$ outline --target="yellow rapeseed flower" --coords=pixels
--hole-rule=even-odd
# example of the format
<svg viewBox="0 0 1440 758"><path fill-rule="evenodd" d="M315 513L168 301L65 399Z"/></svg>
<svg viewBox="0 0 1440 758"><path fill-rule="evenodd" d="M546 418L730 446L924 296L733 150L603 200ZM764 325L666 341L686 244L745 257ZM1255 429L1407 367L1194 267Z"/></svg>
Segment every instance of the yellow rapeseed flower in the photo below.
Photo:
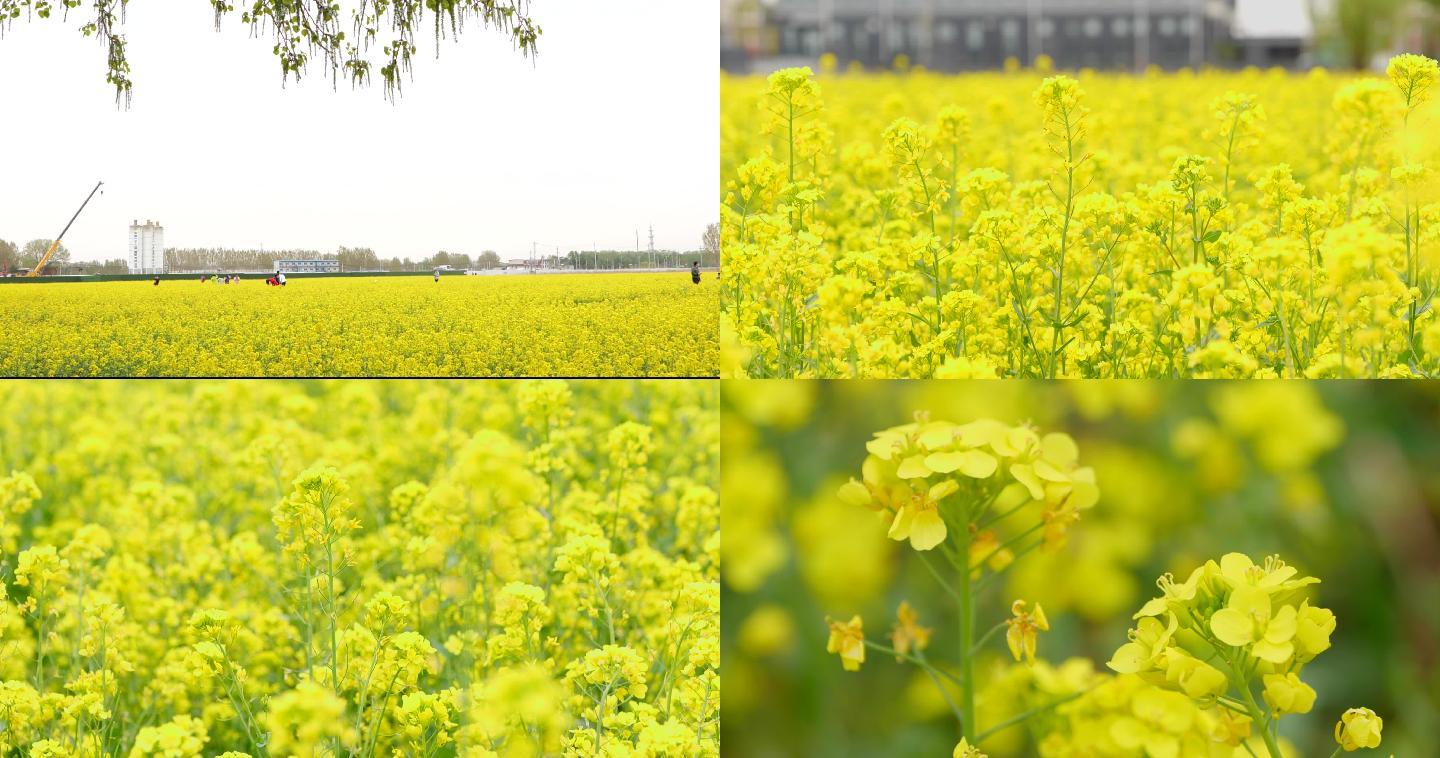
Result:
<svg viewBox="0 0 1440 758"><path fill-rule="evenodd" d="M858 671L865 658L865 650L862 618L857 614L848 622L839 622L827 620L830 632L826 652L840 655L843 668L847 671Z"/></svg>
<svg viewBox="0 0 1440 758"><path fill-rule="evenodd" d="M1381 743L1381 735L1383 720L1370 709L1364 707L1347 709L1335 726L1335 741L1347 752L1361 749L1378 747Z"/></svg>

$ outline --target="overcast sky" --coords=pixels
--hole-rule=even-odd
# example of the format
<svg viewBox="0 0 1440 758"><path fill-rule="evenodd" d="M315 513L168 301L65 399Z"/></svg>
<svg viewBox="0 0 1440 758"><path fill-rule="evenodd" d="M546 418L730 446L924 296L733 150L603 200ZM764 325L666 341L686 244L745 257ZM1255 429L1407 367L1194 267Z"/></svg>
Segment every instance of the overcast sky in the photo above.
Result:
<svg viewBox="0 0 1440 758"><path fill-rule="evenodd" d="M442 249L474 255L487 248L513 258L529 253L533 241L552 249L633 248L637 226L644 246L652 223L659 249L697 249L704 227L718 217L718 3L692 0L534 0L532 15L544 29L537 60L522 59L503 36L474 26L434 57L424 48L401 98L387 103L379 85L353 91L344 82L335 91L317 68L301 85L284 86L270 38L253 38L235 15L216 33L209 2L185 0L165 3L131 3L124 25L135 90L129 111L117 111L101 45L76 31L84 19L17 21L0 41L0 108L4 145L0 160L0 238L18 243L56 235L98 179L106 184L63 240L76 261L125 257L130 221L159 220L169 247L304 248L330 252L340 245L373 247L382 257L424 257Z"/></svg>

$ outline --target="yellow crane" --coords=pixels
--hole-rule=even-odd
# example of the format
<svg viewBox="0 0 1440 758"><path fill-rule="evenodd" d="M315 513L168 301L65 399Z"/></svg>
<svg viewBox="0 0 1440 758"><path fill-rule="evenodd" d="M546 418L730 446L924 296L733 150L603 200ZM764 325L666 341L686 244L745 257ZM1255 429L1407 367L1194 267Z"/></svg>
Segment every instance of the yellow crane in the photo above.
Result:
<svg viewBox="0 0 1440 758"><path fill-rule="evenodd" d="M97 183L85 200L40 260L25 276L30 277L39 276L46 264L61 244L61 240L65 234L86 206L103 184L103 181L97 181Z"/></svg>

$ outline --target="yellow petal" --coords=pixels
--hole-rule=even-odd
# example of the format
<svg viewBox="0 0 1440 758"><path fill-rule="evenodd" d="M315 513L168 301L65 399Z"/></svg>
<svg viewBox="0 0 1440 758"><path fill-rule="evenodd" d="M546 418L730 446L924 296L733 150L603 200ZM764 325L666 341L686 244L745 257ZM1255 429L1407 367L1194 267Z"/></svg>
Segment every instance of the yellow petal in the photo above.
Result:
<svg viewBox="0 0 1440 758"><path fill-rule="evenodd" d="M945 446L953 442L957 434L955 425L947 422L934 422L926 427L918 437L919 444L927 449L934 450Z"/></svg>
<svg viewBox="0 0 1440 758"><path fill-rule="evenodd" d="M930 474L931 470L927 467L924 461L924 456L917 455L913 455L904 459L900 464L897 471L897 476L902 479L922 478Z"/></svg>
<svg viewBox="0 0 1440 758"><path fill-rule="evenodd" d="M1243 583L1246 572L1254 565L1249 557L1243 554L1233 552L1225 555L1221 558L1220 565L1222 575L1233 583Z"/></svg>
<svg viewBox="0 0 1440 758"><path fill-rule="evenodd" d="M1075 481L1072 484L1072 490L1069 497L1069 504L1078 510L1085 510L1091 508L1099 501L1099 489L1094 483Z"/></svg>
<svg viewBox="0 0 1440 758"><path fill-rule="evenodd" d="M913 547L917 550L929 550L944 541L947 534L946 524L935 509L927 509L917 512L910 526L910 540Z"/></svg>
<svg viewBox="0 0 1440 758"><path fill-rule="evenodd" d="M1049 433L1044 436L1041 441L1042 458L1059 467L1071 467L1078 459L1078 448L1073 439L1068 434L1060 433Z"/></svg>
<svg viewBox="0 0 1440 758"><path fill-rule="evenodd" d="M1165 611L1168 607L1167 598L1163 597L1150 599L1132 618L1136 619L1144 617L1155 616Z"/></svg>
<svg viewBox="0 0 1440 758"><path fill-rule="evenodd" d="M933 471L940 473L949 473L957 470L972 478L987 478L993 474L998 466L998 461L992 456L976 450L966 450L934 453L926 457L925 463Z"/></svg>
<svg viewBox="0 0 1440 758"><path fill-rule="evenodd" d="M1297 615L1294 607L1287 605L1281 608L1267 625L1264 636L1267 641L1277 643L1289 641L1294 637L1297 629Z"/></svg>
<svg viewBox="0 0 1440 758"><path fill-rule="evenodd" d="M979 479L987 478L993 475L998 467L998 460L989 454L976 450L972 450L964 452L964 458L960 466L960 471L967 476Z"/></svg>
<svg viewBox="0 0 1440 758"><path fill-rule="evenodd" d="M861 483L852 478L845 484L841 486L837 494L841 502L850 506L870 506L872 502L870 491Z"/></svg>
<svg viewBox="0 0 1440 758"><path fill-rule="evenodd" d="M1227 607L1240 612L1248 617L1267 620L1271 617L1271 601L1268 593L1263 590L1247 585L1243 585L1233 590L1227 603Z"/></svg>
<svg viewBox="0 0 1440 758"><path fill-rule="evenodd" d="M869 453L882 460L889 461L892 457L897 448L896 441L893 437L883 437L874 439L867 441L865 447Z"/></svg>
<svg viewBox="0 0 1440 758"><path fill-rule="evenodd" d="M1261 639L1252 646L1251 653L1256 657L1274 664L1285 664L1294 654L1294 645L1288 641L1276 643Z"/></svg>
<svg viewBox="0 0 1440 758"><path fill-rule="evenodd" d="M1149 659L1149 651L1147 647L1135 642L1130 642L1121 646L1113 655L1107 666L1118 673L1138 673Z"/></svg>
<svg viewBox="0 0 1440 758"><path fill-rule="evenodd" d="M932 471L939 473L949 473L959 469L964 460L964 451L948 451L944 452L931 453L924 460L925 465Z"/></svg>
<svg viewBox="0 0 1440 758"><path fill-rule="evenodd" d="M1187 695L1193 698L1200 699L1219 695L1224 693L1229 686L1224 673L1200 661L1198 666L1182 679L1182 685Z"/></svg>
<svg viewBox="0 0 1440 758"><path fill-rule="evenodd" d="M908 506L902 506L896 514L887 535L890 539L898 541L905 541L910 535L914 509Z"/></svg>
<svg viewBox="0 0 1440 758"><path fill-rule="evenodd" d="M1029 464L1013 464L1010 468L1010 473L1020 484L1024 485L1032 498L1040 501L1044 496L1044 491L1040 481Z"/></svg>
<svg viewBox="0 0 1440 758"><path fill-rule="evenodd" d="M1042 458L1035 461L1033 465L1033 469L1038 477L1044 480L1053 482L1068 483L1070 479L1067 473Z"/></svg>
<svg viewBox="0 0 1440 758"><path fill-rule="evenodd" d="M953 494L959 490L959 485L953 479L945 479L929 488L927 495L929 500L933 502L937 502Z"/></svg>
<svg viewBox="0 0 1440 758"><path fill-rule="evenodd" d="M1014 658L1017 662L1022 660L1024 643L1023 638L1023 633L1018 624L1011 624L1007 630L1006 636L1007 644Z"/></svg>
<svg viewBox="0 0 1440 758"><path fill-rule="evenodd" d="M1241 646L1249 644L1253 640L1254 624L1249 616L1231 608L1226 608L1218 611L1213 615L1210 622L1211 630L1217 638L1226 644L1234 646Z"/></svg>

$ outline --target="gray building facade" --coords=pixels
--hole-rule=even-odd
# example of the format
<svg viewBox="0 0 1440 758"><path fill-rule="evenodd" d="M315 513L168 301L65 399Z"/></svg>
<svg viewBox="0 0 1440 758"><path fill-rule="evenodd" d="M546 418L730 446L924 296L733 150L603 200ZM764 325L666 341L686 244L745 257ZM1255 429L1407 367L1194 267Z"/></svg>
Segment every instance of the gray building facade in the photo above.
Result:
<svg viewBox="0 0 1440 758"><path fill-rule="evenodd" d="M843 67L854 61L868 68L888 68L902 54L914 64L945 72L1002 68L1009 58L1028 66L1042 53L1062 68L1142 69L1153 64L1169 70L1186 66L1268 64L1272 62L1241 49L1232 36L1236 0L776 0L767 7L767 23L773 30L773 49L765 56L780 59L814 59L826 52L833 53Z"/></svg>

